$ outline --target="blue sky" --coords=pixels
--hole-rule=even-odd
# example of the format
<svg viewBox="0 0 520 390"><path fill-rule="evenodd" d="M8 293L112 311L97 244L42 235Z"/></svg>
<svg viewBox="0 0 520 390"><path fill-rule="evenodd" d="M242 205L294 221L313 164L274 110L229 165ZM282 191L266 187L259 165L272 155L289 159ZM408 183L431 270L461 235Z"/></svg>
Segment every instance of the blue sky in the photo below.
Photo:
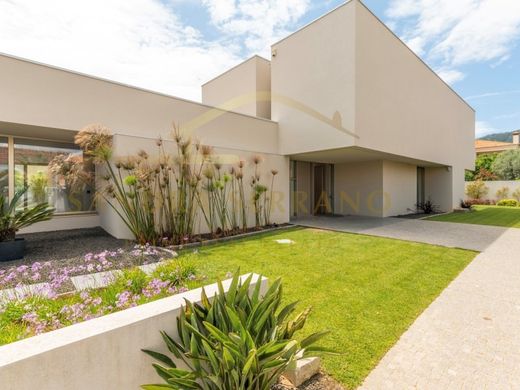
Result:
<svg viewBox="0 0 520 390"><path fill-rule="evenodd" d="M194 100L200 100L200 84L254 54L269 57L269 45L343 3L337 0L109 0L48 0L41 2L30 0L0 0L0 52L22 57ZM520 0L367 0L363 2L477 110L477 135L520 129Z"/></svg>

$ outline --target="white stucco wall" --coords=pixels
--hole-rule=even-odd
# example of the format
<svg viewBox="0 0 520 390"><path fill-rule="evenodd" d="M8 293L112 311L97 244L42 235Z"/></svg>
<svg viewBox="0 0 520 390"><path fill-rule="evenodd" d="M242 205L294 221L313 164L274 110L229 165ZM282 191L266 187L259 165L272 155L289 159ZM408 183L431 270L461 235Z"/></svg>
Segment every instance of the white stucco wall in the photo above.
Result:
<svg viewBox="0 0 520 390"><path fill-rule="evenodd" d="M497 191L505 187L509 189L508 198L514 199L513 194L516 190L520 191L520 181L484 181L485 185L488 189L488 194L482 198L497 201L498 199L497 195ZM471 182L466 182L464 187L467 187ZM460 199L470 199L467 195Z"/></svg>
<svg viewBox="0 0 520 390"><path fill-rule="evenodd" d="M356 36L356 131L359 136L357 144L363 147L450 166L459 165L467 169L473 168L474 162L474 136L475 114L471 107L445 83L418 57L359 1L352 1L355 6Z"/></svg>
<svg viewBox="0 0 520 390"><path fill-rule="evenodd" d="M160 135L164 138L169 138L172 128L172 122L178 123L187 131L204 138L207 144L257 151L261 153L278 153L278 128L276 123L270 121L241 114L228 112L186 100L50 67L6 56L0 54L0 122L29 125L74 132L91 123L100 123L112 129L114 133L154 138Z"/></svg>
<svg viewBox="0 0 520 390"><path fill-rule="evenodd" d="M464 169L472 169L475 157L474 144L475 111L433 72L359 1L354 0L356 7L356 104L355 125L358 136L357 145L394 154L422 160L451 167L451 182L443 180L436 183L446 188L436 188L439 198L449 195L451 204L442 200L446 211L457 207L464 190Z"/></svg>
<svg viewBox="0 0 520 390"><path fill-rule="evenodd" d="M349 215L361 215L382 217L384 214L383 193L383 161L369 161L367 162L336 164L334 170L334 181L335 193L334 198L335 206L334 210L336 214Z"/></svg>
<svg viewBox="0 0 520 390"><path fill-rule="evenodd" d="M272 119L279 123L280 152L289 154L344 147L354 145L354 138L337 128L354 129L355 102L354 97L355 84L354 53L354 9L351 4L347 4L277 43L272 46L273 55L271 62Z"/></svg>
<svg viewBox="0 0 520 390"><path fill-rule="evenodd" d="M227 112L197 103L115 83L6 56L0 54L0 132L16 136L31 136L44 139L71 140L79 129L91 123L102 123L115 133L152 140L159 136L170 139L173 120L188 133L212 146L225 148L228 153L243 154L246 159L253 154L278 155L278 128L276 123L241 114ZM80 215L56 217L51 221L36 225L22 232L81 228L101 225L118 237L129 238L125 228L120 228L120 221L114 217L114 212L99 203L98 208L99 215ZM275 168L280 171L277 181L285 186L283 204L288 213L288 159L279 156L272 158L264 167ZM289 217L278 219L285 222ZM129 150L120 153L129 154Z"/></svg>
<svg viewBox="0 0 520 390"><path fill-rule="evenodd" d="M409 214L415 211L415 205L417 202L417 167L413 165L390 161L383 161L383 180L384 202L384 208L383 217Z"/></svg>
<svg viewBox="0 0 520 390"><path fill-rule="evenodd" d="M218 147L214 149L214 158L223 164L222 172L228 172L231 166L236 165L241 159L247 163L244 169L244 183L245 195L248 200L248 226L254 226L255 222L251 188L249 183L254 171L254 166L251 161L254 155L262 157L262 162L259 166L259 171L262 183L270 188L272 175L270 170L275 169L279 172L275 177L273 188L273 202L271 214L271 221L277 223L285 223L289 221L290 204L289 183L289 161L288 157L272 154L260 154L255 152ZM150 161L155 162L158 157L158 148L154 139L143 137L136 137L117 134L113 138L114 159L136 154L142 149L150 155ZM110 206L103 202L98 202L101 226L112 235L118 238L127 239L133 238L130 232L122 220ZM208 229L201 214L199 213L200 218L194 233L207 233ZM175 143L170 140L164 140L164 148L175 156Z"/></svg>
<svg viewBox="0 0 520 390"><path fill-rule="evenodd" d="M224 107L229 110L263 118L270 119L270 62L267 60L258 56L254 56L202 85L202 102L211 106Z"/></svg>
<svg viewBox="0 0 520 390"><path fill-rule="evenodd" d="M91 213L75 213L59 215L54 216L51 220L37 223L26 228L20 230L18 234L52 231L86 228L90 228L100 226L100 215L96 212Z"/></svg>
<svg viewBox="0 0 520 390"><path fill-rule="evenodd" d="M439 207L441 211L448 212L455 208L458 208L460 201L463 197L458 198L459 192L458 190L454 193L452 186L455 181L453 178L453 170L445 167L433 168L430 167L425 169L425 200L430 200Z"/></svg>
<svg viewBox="0 0 520 390"><path fill-rule="evenodd" d="M140 350L147 349L169 354L159 332L164 330L171 336L178 340L176 320L186 299L192 302L200 302L202 289L195 289L187 292L84 322L5 345L0 347L0 388L7 390L31 390L36 387L40 390L123 390L138 390L142 384L163 382L151 365L155 361ZM258 276L254 274L252 288L258 283L262 283L261 292L265 293L267 286L267 279L258 280ZM212 297L218 290L216 284L205 287L208 296ZM230 281L223 281L225 290L229 289ZM184 363L177 361L182 368Z"/></svg>

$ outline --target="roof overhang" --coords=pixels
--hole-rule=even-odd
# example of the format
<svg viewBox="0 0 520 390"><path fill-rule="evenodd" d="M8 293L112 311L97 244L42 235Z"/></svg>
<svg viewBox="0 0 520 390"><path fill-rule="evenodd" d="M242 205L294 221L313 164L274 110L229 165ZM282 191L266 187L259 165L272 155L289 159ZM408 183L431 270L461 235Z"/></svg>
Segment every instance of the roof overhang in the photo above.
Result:
<svg viewBox="0 0 520 390"><path fill-rule="evenodd" d="M345 163L362 162L378 160L385 160L398 162L425 167L444 167L449 165L436 162L421 160L399 155L353 146L343 148L324 150L290 155L291 160L305 161L309 162L334 164Z"/></svg>

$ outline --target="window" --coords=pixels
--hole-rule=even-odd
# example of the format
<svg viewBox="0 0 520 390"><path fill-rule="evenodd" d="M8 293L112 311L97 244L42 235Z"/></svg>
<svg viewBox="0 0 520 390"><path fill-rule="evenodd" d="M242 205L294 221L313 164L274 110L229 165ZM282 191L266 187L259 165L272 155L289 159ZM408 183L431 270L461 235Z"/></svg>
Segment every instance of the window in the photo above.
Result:
<svg viewBox="0 0 520 390"><path fill-rule="evenodd" d="M14 138L14 185L15 191L28 186L28 190L24 195L21 208L36 203L47 202L56 209L56 213L79 212L93 210L93 168L92 164L84 160L82 152L75 144L18 138Z"/></svg>
<svg viewBox="0 0 520 390"><path fill-rule="evenodd" d="M8 139L5 137L0 137L0 195L8 197L9 180L8 177L9 173L8 168Z"/></svg>

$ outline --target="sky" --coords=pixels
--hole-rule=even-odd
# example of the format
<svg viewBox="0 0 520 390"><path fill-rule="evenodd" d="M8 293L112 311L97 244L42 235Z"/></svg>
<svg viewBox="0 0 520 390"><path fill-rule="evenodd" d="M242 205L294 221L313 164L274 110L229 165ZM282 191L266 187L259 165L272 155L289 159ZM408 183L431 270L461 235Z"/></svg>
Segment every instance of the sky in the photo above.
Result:
<svg viewBox="0 0 520 390"><path fill-rule="evenodd" d="M106 0L0 0L0 52L193 100L200 101L200 85L256 53L269 59L271 44L342 4L343 0ZM364 0L365 4L477 111L476 136L520 129L520 0Z"/></svg>

